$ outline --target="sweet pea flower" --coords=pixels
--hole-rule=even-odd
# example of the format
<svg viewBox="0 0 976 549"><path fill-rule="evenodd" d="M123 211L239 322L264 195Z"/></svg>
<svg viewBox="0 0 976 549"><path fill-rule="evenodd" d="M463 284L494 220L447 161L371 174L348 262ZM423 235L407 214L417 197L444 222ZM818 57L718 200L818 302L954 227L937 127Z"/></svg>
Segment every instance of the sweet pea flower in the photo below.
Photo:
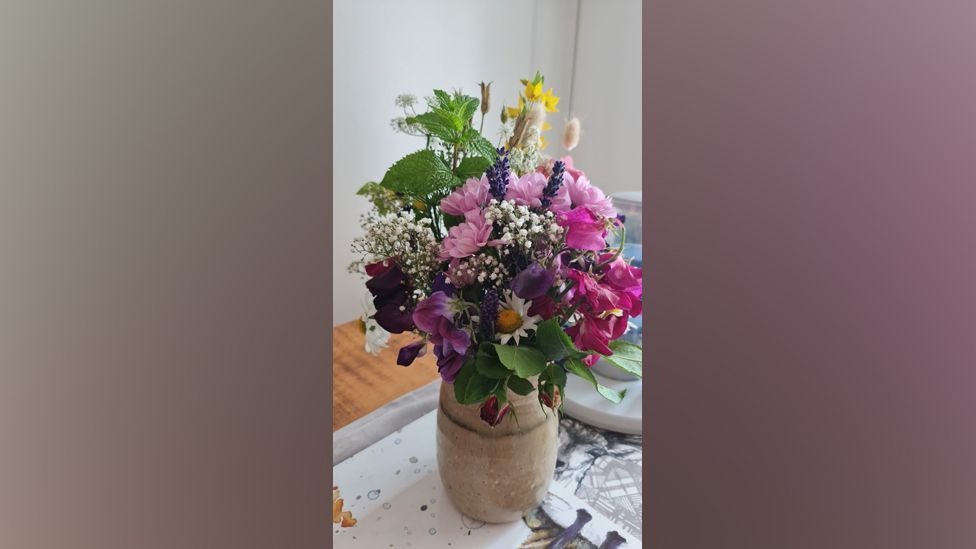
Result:
<svg viewBox="0 0 976 549"><path fill-rule="evenodd" d="M451 228L441 244L440 255L440 260L447 260L453 258L463 258L472 255L488 244L492 226L485 218L484 214L481 209L465 211L465 221Z"/></svg>
<svg viewBox="0 0 976 549"><path fill-rule="evenodd" d="M365 283L372 296L376 312L373 317L377 323L385 330L391 333L401 333L413 328L411 313L405 306L407 301L409 289L406 283L406 276L399 267L392 263L388 266L379 266L372 264L372 271L378 274Z"/></svg>
<svg viewBox="0 0 976 549"><path fill-rule="evenodd" d="M622 302L620 294L612 288L597 282L590 274L576 269L569 269L568 278L575 283L566 294L567 301L574 304L583 300L594 314L601 314L608 311L613 311L621 308ZM631 305L628 300L627 306Z"/></svg>
<svg viewBox="0 0 976 549"><path fill-rule="evenodd" d="M554 274L537 263L534 262L516 275L512 280L510 286L515 295L526 300L533 300L545 295L552 286L555 278Z"/></svg>
<svg viewBox="0 0 976 549"><path fill-rule="evenodd" d="M463 186L455 190L453 193L441 200L440 207L442 211L451 215L462 216L469 211L479 209L486 205L488 200L489 183L487 177L483 175L480 179L474 178L469 178Z"/></svg>
<svg viewBox="0 0 976 549"><path fill-rule="evenodd" d="M589 351L605 355L612 355L613 351L609 347L609 342L622 336L627 328L627 318L623 316L616 316L612 314L596 316L597 315L584 314L578 322L565 331L572 338L577 348L584 352Z"/></svg>
<svg viewBox="0 0 976 549"><path fill-rule="evenodd" d="M604 221L587 207L577 207L568 211L560 212L556 219L558 225L567 228L566 243L567 247L583 250L601 251L606 247L606 235L607 231Z"/></svg>
<svg viewBox="0 0 976 549"><path fill-rule="evenodd" d="M429 334L430 340L434 345L432 350L437 358L438 370L444 381L449 382L453 381L467 357L467 353L471 344L470 336L467 331L459 328L454 324L453 317L447 295L442 291L435 291L427 298L420 301L414 309L413 320L418 328Z"/></svg>
<svg viewBox="0 0 976 549"><path fill-rule="evenodd" d="M418 357L426 354L426 340L421 340L405 346L398 351L397 364L403 366L409 366Z"/></svg>
<svg viewBox="0 0 976 549"><path fill-rule="evenodd" d="M512 200L515 204L531 207L541 207L541 198L548 179L545 175L537 172L531 172L524 175L512 183L508 185L505 196L505 200Z"/></svg>

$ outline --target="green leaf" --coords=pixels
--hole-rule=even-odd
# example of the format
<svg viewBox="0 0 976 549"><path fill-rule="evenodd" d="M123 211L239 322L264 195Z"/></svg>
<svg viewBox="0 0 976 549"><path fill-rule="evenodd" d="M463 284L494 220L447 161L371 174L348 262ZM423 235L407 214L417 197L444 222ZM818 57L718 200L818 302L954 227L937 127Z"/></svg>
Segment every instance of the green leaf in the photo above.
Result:
<svg viewBox="0 0 976 549"><path fill-rule="evenodd" d="M540 373L546 368L546 357L541 352L534 348L526 346L516 346L497 344L493 344L496 352L502 364L511 369L515 370L519 377L528 378Z"/></svg>
<svg viewBox="0 0 976 549"><path fill-rule="evenodd" d="M453 382L455 398L459 403L464 404L466 403L465 399L468 383L471 377L475 372L475 367L473 361L469 360L462 367L455 378Z"/></svg>
<svg viewBox="0 0 976 549"><path fill-rule="evenodd" d="M492 393L498 385L498 380L486 377L474 371L468 381L465 396L465 402L462 404L473 404L481 401Z"/></svg>
<svg viewBox="0 0 976 549"><path fill-rule="evenodd" d="M528 395L533 392L535 388L532 383L525 379L515 376L508 377L508 387L514 392L522 396Z"/></svg>
<svg viewBox="0 0 976 549"><path fill-rule="evenodd" d="M465 143L465 150L472 154L483 157L493 163L497 158L498 154L496 149L492 143L481 135L475 128L468 128L463 136Z"/></svg>
<svg viewBox="0 0 976 549"><path fill-rule="evenodd" d="M576 348L571 339L561 327L559 321L554 318L543 322L538 326L535 343L539 350L543 352L548 359L553 361L560 360L568 356L579 358L586 356L586 354L581 352Z"/></svg>
<svg viewBox="0 0 976 549"><path fill-rule="evenodd" d="M512 371L503 365L495 354L491 345L481 345L475 359L476 370L479 374L492 379L504 379L510 375Z"/></svg>
<svg viewBox="0 0 976 549"><path fill-rule="evenodd" d="M485 158L480 156L468 156L462 160L454 172L460 180L465 181L470 178L480 178L491 164L491 162Z"/></svg>
<svg viewBox="0 0 976 549"><path fill-rule="evenodd" d="M443 222L446 228L448 229L459 224L465 220L462 216L456 216L442 212L441 213Z"/></svg>
<svg viewBox="0 0 976 549"><path fill-rule="evenodd" d="M447 142L455 142L461 135L461 128L456 125L457 118L446 111L435 109L435 110L411 117L406 118L407 124L415 124L420 126L427 132Z"/></svg>
<svg viewBox="0 0 976 549"><path fill-rule="evenodd" d="M615 354L603 357L605 360L622 370L638 377L642 377L642 351L641 347L625 341L617 340L610 343L609 347Z"/></svg>
<svg viewBox="0 0 976 549"><path fill-rule="evenodd" d="M461 96L457 111L459 117L463 122L467 123L477 110L480 104L480 100L470 96Z"/></svg>
<svg viewBox="0 0 976 549"><path fill-rule="evenodd" d="M547 369L547 373L550 380L555 384L562 388L565 387L567 379L566 373L562 366L552 362Z"/></svg>
<svg viewBox="0 0 976 549"><path fill-rule="evenodd" d="M381 184L385 188L416 198L425 198L438 192L442 192L452 189L462 183L441 160L431 150L422 150L406 156L392 166L386 173Z"/></svg>
<svg viewBox="0 0 976 549"><path fill-rule="evenodd" d="M449 94L442 90L435 89L433 91L435 98L439 105L443 107L450 104L451 99Z"/></svg>
<svg viewBox="0 0 976 549"><path fill-rule="evenodd" d="M574 357L569 357L565 363L566 369L570 372L592 383L600 395L615 404L620 402L627 390L617 391L599 384L592 372L582 361Z"/></svg>

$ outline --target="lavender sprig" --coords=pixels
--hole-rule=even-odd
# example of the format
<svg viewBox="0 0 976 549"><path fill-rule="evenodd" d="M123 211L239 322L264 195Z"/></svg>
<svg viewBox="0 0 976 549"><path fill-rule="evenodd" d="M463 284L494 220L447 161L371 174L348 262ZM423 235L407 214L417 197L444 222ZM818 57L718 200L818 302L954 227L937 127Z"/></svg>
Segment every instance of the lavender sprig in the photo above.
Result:
<svg viewBox="0 0 976 549"><path fill-rule="evenodd" d="M489 192L491 196L500 201L503 200L506 192L510 171L509 161L507 152L503 147L496 150L499 156L495 163L486 170L486 174L489 184Z"/></svg>
<svg viewBox="0 0 976 549"><path fill-rule="evenodd" d="M559 160L555 161L552 169L552 173L542 193L541 204L544 207L549 207L551 204L553 196L554 198L563 182L563 175L565 170L565 166L564 162Z"/></svg>
<svg viewBox="0 0 976 549"><path fill-rule="evenodd" d="M482 303L479 320L480 326L479 325L482 340L486 341L490 341L494 338L496 321L498 316L499 298L497 290L493 287L486 290Z"/></svg>

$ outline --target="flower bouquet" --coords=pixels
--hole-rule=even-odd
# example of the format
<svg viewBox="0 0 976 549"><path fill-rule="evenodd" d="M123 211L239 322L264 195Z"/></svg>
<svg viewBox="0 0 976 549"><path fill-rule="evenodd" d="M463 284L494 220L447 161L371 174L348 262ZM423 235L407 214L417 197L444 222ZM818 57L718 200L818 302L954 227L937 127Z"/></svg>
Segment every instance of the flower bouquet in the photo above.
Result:
<svg viewBox="0 0 976 549"><path fill-rule="evenodd" d="M527 499L507 506L508 511L524 510L547 484L554 467L557 423L544 410L560 408L568 373L584 378L604 397L618 403L624 394L600 384L589 368L600 358L634 375L641 375L641 348L617 339L628 329L628 320L642 313L641 269L622 259L623 225L610 201L567 156L555 160L545 155L546 113L557 112L558 97L543 89L544 77L539 74L525 81L516 106L501 109L502 134L494 144L480 133L490 105L490 84L481 84L481 98L437 90L426 101L427 111L416 113L417 100L410 95L396 98L405 115L392 121L395 130L424 139L424 147L393 164L379 182L366 183L359 192L374 205L363 221L364 235L353 242L353 250L363 257L352 269L364 269L372 302L364 319L371 347L387 333L415 332L419 339L399 350L397 364L408 366L431 347L442 379L440 438L459 428L453 448L472 454L469 459L452 460L450 453L438 452L443 476L497 451L498 444L460 439L478 430L514 432L530 436L535 427L546 424L546 435L524 443L545 448L535 459L544 465L539 471L520 470L512 461L502 474L532 486ZM492 521L511 519L490 509L459 505L469 515ZM570 151L578 141L579 121L569 121L563 146ZM466 498L456 493L467 478L444 478L455 503ZM471 485L469 492L483 498L488 487ZM488 469L500 463L498 454L483 464ZM463 417L476 412L481 428ZM620 247L609 247L607 238L616 236ZM480 125L473 126L480 109Z"/></svg>

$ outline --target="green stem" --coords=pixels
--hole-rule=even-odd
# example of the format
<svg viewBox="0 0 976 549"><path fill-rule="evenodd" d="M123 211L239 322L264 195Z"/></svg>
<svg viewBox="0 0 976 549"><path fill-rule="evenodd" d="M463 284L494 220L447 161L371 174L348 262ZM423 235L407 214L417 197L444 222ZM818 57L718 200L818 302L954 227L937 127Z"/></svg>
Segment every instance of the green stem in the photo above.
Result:
<svg viewBox="0 0 976 549"><path fill-rule="evenodd" d="M620 227L620 244L617 249L613 256L612 256L606 261L599 264L598 267L601 267L609 264L616 260L621 254L625 244L626 228L621 224Z"/></svg>

